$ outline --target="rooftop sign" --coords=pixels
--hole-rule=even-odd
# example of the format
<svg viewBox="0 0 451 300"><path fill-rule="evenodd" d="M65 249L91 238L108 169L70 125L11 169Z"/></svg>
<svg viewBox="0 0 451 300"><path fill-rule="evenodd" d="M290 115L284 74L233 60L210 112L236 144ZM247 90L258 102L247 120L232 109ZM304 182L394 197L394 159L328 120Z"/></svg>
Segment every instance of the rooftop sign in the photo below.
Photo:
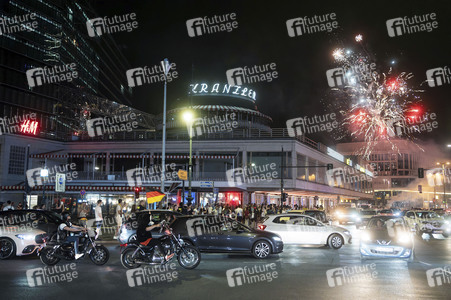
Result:
<svg viewBox="0 0 451 300"><path fill-rule="evenodd" d="M190 85L190 89L189 94L193 96L229 96L236 97L251 101L253 102L256 101L256 92L253 90L243 86L232 86L228 84L224 84L216 83L211 85L204 83L195 83Z"/></svg>

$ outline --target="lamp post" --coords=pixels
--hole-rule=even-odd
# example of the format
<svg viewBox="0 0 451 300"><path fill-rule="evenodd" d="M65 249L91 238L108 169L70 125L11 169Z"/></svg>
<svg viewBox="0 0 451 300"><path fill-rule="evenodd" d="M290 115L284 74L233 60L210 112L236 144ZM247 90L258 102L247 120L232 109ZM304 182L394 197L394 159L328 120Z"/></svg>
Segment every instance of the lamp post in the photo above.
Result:
<svg viewBox="0 0 451 300"><path fill-rule="evenodd" d="M443 166L442 167L443 177L443 204L447 205L446 192L446 182L445 165L450 165L450 162L438 162L435 164Z"/></svg>
<svg viewBox="0 0 451 300"><path fill-rule="evenodd" d="M188 205L190 205L193 199L192 196L191 188L192 176L192 141L193 131L192 133L193 127L192 125L193 121L193 113L190 111L185 111L183 115L183 120L187 123L189 135L189 155L188 176L188 195L187 199L188 201Z"/></svg>
<svg viewBox="0 0 451 300"><path fill-rule="evenodd" d="M171 67L169 62L167 58L165 58L161 63L163 71L164 77L164 101L163 116L162 147L162 167L161 188L161 192L165 194L165 167L166 137L166 109L167 81L167 76ZM168 204L167 194L166 197L166 208Z"/></svg>
<svg viewBox="0 0 451 300"><path fill-rule="evenodd" d="M40 176L44 186L43 187L42 202L47 206L47 210L48 208L47 201L46 203L45 199L46 181L48 177L48 173L49 174L48 170L45 165L45 167L44 168L40 170Z"/></svg>

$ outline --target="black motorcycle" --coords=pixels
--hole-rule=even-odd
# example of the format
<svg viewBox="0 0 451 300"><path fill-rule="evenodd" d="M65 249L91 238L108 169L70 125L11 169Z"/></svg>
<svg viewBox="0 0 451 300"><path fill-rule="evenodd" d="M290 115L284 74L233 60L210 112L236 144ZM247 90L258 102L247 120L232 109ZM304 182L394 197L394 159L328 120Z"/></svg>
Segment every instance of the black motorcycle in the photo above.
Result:
<svg viewBox="0 0 451 300"><path fill-rule="evenodd" d="M74 244L70 242L58 241L50 241L39 253L41 262L49 266L57 264L61 259L70 260L75 260L75 253ZM86 255L88 254L92 262L97 265L104 265L109 259L109 251L105 246L96 244L94 239L95 235L95 231L90 230L80 233L79 244L79 253Z"/></svg>
<svg viewBox="0 0 451 300"><path fill-rule="evenodd" d="M158 238L162 245L165 253L162 253L158 247L148 247L142 244L135 242L127 245L121 254L121 262L124 267L128 269L138 268L141 264L154 265L158 265L165 264L172 260L176 256L179 264L186 269L193 269L197 267L201 260L201 256L200 252L196 247L184 243L180 237L176 237L165 221L161 221L161 232L163 229L165 234L162 237ZM165 260L165 256L171 257L168 261Z"/></svg>

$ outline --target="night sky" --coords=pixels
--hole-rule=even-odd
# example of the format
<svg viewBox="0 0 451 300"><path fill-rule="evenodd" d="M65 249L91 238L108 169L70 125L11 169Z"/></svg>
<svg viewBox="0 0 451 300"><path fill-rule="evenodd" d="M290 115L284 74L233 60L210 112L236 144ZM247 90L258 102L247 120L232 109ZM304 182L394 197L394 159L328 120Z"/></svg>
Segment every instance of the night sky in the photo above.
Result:
<svg viewBox="0 0 451 300"><path fill-rule="evenodd" d="M359 45L353 40L356 34L363 34L365 47L372 53L378 65L388 68L393 59L395 72L412 72L416 76L409 82L416 87L426 79L426 70L439 67L451 66L451 17L451 1L341 1L276 1L114 1L106 0L92 2L98 15L89 17L111 16L135 12L139 28L131 32L115 33L113 37L132 68L157 64L165 57L176 63L179 77L168 85L168 108L178 105L177 99L184 99L190 82L227 83L226 70L239 67L276 63L279 77L271 82L256 83L249 85L257 91L257 104L259 111L272 117L274 122L272 127L284 128L287 119L326 113L325 103L335 100L329 98L325 70L337 67L331 55L333 49L339 46L359 50ZM450 107L451 84L432 88L423 83L423 104L427 111L437 113L439 126L431 133L424 133L418 137L424 139L432 139L439 143L451 143L448 133L451 128ZM330 33L323 32L293 37L288 37L286 20L299 17L321 15L335 12L339 27ZM437 13L438 28L432 31L389 37L386 26L386 20L398 17L429 14ZM229 14L237 13L238 28L232 31L189 37L187 31L186 20L199 17ZM145 85L135 88L132 103L137 108L153 114L162 113L163 93L163 83ZM333 136L322 133L311 138L328 144L334 143Z"/></svg>

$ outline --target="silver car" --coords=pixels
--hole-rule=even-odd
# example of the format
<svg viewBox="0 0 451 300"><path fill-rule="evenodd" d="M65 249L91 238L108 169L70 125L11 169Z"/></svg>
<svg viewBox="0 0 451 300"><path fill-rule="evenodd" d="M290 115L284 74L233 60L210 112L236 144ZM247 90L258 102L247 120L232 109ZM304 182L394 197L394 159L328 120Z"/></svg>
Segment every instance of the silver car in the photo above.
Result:
<svg viewBox="0 0 451 300"><path fill-rule="evenodd" d="M328 245L334 249L339 249L345 244L350 244L352 240L351 233L346 228L325 224L320 221L309 216L296 214L286 213L288 214L273 215L267 218L260 227L267 231L273 232L280 235L284 244L295 244L318 245Z"/></svg>

